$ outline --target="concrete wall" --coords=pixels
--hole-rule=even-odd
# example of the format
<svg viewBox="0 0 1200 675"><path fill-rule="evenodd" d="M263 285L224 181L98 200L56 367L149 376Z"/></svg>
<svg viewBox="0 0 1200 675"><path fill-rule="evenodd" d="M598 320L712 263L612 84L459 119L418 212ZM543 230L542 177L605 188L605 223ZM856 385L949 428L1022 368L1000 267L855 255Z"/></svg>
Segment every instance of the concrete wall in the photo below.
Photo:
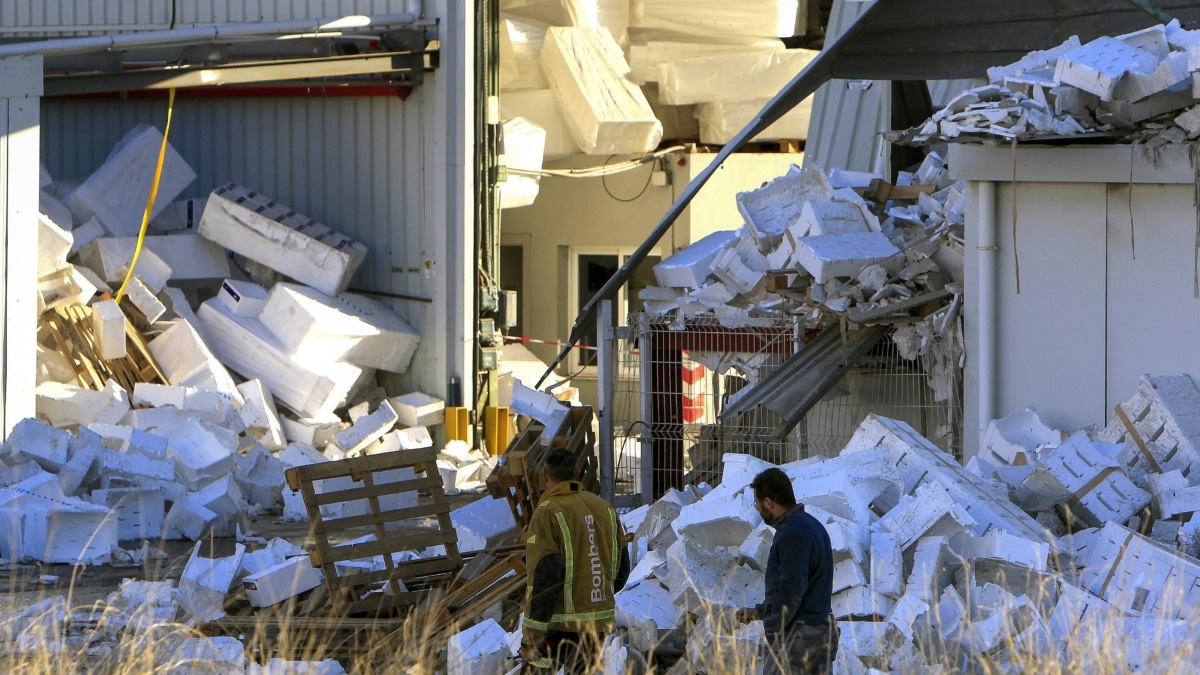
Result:
<svg viewBox="0 0 1200 675"><path fill-rule="evenodd" d="M527 338L561 341L568 336L576 315L570 300L575 289L569 285L569 251L573 248L606 248L631 250L641 244L684 186L715 158L715 154L695 153L670 156L671 184L663 187L645 186L651 169L647 167L603 179L543 178L537 202L528 207L505 210L502 216L502 243L524 245L524 286L526 290L521 321ZM711 232L739 227L742 223L734 198L736 192L752 189L786 172L789 165L802 162L802 154L744 154L734 154L717 172L659 244L659 251L664 257ZM584 402L595 403L595 379L589 372L575 378ZM551 361L558 352L557 346L529 345L542 360ZM579 158L572 166L594 165L603 161L596 158Z"/></svg>
<svg viewBox="0 0 1200 675"><path fill-rule="evenodd" d="M1196 285L1197 212L1194 204L1195 172L1187 146L1168 146L1155 150L1126 146L1025 147L1017 149L1017 174L1014 182L1012 149L954 145L948 160L956 176L969 181L966 242L966 319L967 359L965 375L966 458L977 452L979 436L987 421L1034 405L1049 425L1069 431L1086 425L1106 423L1115 405L1130 398L1141 374L1200 373L1200 353L1195 344L1200 331L1200 305ZM988 214L979 210L979 190L987 181L996 184L994 219L999 250L979 253L980 229L988 223ZM979 274L981 254L997 256L994 316L979 316L979 303L988 286ZM990 327L996 334L996 352L990 355L981 351L981 334ZM995 365L995 382L981 382L979 364L990 357ZM994 393L994 410L980 409L989 389Z"/></svg>

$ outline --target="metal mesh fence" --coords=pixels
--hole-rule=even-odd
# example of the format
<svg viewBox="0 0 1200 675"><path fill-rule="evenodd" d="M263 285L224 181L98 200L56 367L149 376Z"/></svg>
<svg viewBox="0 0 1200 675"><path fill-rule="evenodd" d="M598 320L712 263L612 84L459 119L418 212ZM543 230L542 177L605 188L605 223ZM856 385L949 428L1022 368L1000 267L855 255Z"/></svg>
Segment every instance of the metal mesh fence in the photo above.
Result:
<svg viewBox="0 0 1200 675"><path fill-rule="evenodd" d="M719 480L720 457L725 453L746 453L777 464L809 457L838 455L866 415L872 413L905 421L939 447L959 458L961 451L961 352L951 349L916 349L905 334L886 336L821 399L783 439L775 440L784 420L762 408L727 421L717 419L732 395L766 377L811 338L794 320L757 320L748 325L727 328L712 316L680 320L637 313L618 329L613 398L615 490L625 504L647 502L673 487Z"/></svg>

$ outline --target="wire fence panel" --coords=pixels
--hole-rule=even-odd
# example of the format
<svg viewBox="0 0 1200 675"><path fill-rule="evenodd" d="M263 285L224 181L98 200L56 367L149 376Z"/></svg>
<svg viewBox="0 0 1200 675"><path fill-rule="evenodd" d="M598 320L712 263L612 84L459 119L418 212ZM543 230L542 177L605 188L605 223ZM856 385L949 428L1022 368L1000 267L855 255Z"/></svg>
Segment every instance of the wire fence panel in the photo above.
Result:
<svg viewBox="0 0 1200 675"><path fill-rule="evenodd" d="M718 418L732 395L768 376L815 335L792 319L761 319L739 326L723 326L716 317L680 319L634 313L618 331L613 386L615 494L624 495L623 504L648 503L671 489L702 482L719 482L721 458L725 453L744 453L778 464L814 456L837 456L867 414L874 413L907 422L948 453L961 457L961 358L946 358L947 351L907 344L903 335L893 333L876 344L783 438L778 438L784 420L762 408L723 421Z"/></svg>

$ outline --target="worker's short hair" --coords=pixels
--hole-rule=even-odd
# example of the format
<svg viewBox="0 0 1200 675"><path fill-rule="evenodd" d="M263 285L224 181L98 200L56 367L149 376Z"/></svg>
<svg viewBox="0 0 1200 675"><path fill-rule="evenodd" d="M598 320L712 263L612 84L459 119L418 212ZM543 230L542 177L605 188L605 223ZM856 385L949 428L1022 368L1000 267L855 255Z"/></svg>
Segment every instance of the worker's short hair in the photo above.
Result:
<svg viewBox="0 0 1200 675"><path fill-rule="evenodd" d="M760 501L769 498L777 504L785 507L794 506L796 501L791 480L781 469L773 467L760 472L751 483L755 498Z"/></svg>
<svg viewBox="0 0 1200 675"><path fill-rule="evenodd" d="M575 453L568 449L560 447L550 450L545 457L544 464L550 479L557 482L564 481L576 480L578 473L578 464L576 460Z"/></svg>

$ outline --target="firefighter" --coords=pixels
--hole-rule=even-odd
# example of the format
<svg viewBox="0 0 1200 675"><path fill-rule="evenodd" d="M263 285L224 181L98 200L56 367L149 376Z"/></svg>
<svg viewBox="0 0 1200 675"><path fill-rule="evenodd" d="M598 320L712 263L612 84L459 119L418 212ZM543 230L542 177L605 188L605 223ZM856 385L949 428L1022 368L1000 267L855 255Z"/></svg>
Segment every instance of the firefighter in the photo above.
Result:
<svg viewBox="0 0 1200 675"><path fill-rule="evenodd" d="M526 563L530 581L527 590L521 655L530 673L554 673L562 666L568 674L585 672L597 662L605 636L613 629L615 613L615 592L623 588L629 574L630 564L622 525L614 509L602 498L585 490L578 480L578 468L574 453L564 447L547 452L541 476L545 489L531 519L526 554Z"/></svg>

